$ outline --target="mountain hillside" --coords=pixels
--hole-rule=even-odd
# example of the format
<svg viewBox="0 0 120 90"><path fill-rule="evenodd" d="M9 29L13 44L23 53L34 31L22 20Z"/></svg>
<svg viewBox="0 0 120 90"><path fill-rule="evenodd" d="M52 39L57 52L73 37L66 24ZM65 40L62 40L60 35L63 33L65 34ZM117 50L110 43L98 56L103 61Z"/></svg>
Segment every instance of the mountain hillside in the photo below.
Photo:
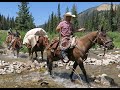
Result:
<svg viewBox="0 0 120 90"><path fill-rule="evenodd" d="M101 12L110 10L110 6L112 5L108 4L104 3L106 4L102 4L98 6L90 8L78 14L78 20L80 24L80 27L83 26L85 20L86 22L86 18L87 20L88 18L92 13L96 11L97 12ZM117 4L113 4L113 10L117 9L118 5Z"/></svg>

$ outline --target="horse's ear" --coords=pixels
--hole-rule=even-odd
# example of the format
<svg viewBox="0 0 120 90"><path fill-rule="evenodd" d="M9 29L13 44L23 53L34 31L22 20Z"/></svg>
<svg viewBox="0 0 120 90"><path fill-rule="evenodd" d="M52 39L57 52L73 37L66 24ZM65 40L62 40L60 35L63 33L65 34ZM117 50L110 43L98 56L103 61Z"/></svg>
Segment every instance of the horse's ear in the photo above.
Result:
<svg viewBox="0 0 120 90"><path fill-rule="evenodd" d="M103 24L102 26L99 26L98 29L99 32L105 32L103 28Z"/></svg>
<svg viewBox="0 0 120 90"><path fill-rule="evenodd" d="M103 26L101 26L101 32L105 31L103 30Z"/></svg>

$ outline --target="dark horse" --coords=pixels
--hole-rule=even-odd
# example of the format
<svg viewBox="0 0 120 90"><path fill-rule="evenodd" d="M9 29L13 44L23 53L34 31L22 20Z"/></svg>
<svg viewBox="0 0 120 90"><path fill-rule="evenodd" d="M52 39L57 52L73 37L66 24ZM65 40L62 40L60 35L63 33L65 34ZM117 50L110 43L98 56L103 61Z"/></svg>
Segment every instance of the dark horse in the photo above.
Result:
<svg viewBox="0 0 120 90"><path fill-rule="evenodd" d="M33 59L33 53L35 52L36 56L36 60L38 56L37 53L39 51L41 51L41 56L43 61L43 53L45 49L49 42L48 37L41 36L40 35L36 45L32 48L30 47L28 47L28 50L30 59L34 60Z"/></svg>
<svg viewBox="0 0 120 90"><path fill-rule="evenodd" d="M73 65L73 69L70 75L70 77L71 81L75 81L72 78L72 77L77 66L78 66L78 64L81 69L85 77L86 82L89 83L88 80L85 68L84 67L84 63L83 65L84 60L86 60L88 55L87 55L89 51L90 48L97 43L97 44L102 45L108 49L112 49L114 48L114 44L113 43L111 38L110 40L110 36L109 38L106 33L102 31L96 31L92 32L80 38L76 38L76 45L75 47L70 49L70 47L67 51L68 56L69 60L75 61ZM48 71L50 74L51 76L52 74L52 69L53 61L56 61L61 59L63 61L61 57L60 50L60 48L55 46L59 46L58 45L59 40L54 43L50 44L50 45L47 49L47 63ZM51 50L55 49L54 50L54 51Z"/></svg>
<svg viewBox="0 0 120 90"><path fill-rule="evenodd" d="M13 43L11 47L13 51L14 57L15 55L15 50L17 54L17 59L19 56L19 52L22 46L22 39L20 37L16 37L16 38Z"/></svg>

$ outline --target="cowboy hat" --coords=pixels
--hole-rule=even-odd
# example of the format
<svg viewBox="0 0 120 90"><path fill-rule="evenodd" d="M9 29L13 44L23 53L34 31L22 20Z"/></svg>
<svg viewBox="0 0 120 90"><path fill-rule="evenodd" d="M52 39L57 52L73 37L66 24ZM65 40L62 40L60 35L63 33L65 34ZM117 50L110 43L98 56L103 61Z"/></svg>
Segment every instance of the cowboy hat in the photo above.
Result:
<svg viewBox="0 0 120 90"><path fill-rule="evenodd" d="M73 16L71 12L67 12L64 16L66 17L67 16L76 17L74 14Z"/></svg>

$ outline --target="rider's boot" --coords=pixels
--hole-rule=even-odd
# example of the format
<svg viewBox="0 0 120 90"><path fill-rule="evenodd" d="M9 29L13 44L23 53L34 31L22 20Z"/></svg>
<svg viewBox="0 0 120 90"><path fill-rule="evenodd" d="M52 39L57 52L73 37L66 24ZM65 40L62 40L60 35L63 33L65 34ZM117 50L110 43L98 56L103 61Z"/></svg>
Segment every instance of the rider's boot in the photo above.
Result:
<svg viewBox="0 0 120 90"><path fill-rule="evenodd" d="M67 54L65 51L66 50L61 50L61 54L63 58L63 60L66 64L69 60Z"/></svg>

